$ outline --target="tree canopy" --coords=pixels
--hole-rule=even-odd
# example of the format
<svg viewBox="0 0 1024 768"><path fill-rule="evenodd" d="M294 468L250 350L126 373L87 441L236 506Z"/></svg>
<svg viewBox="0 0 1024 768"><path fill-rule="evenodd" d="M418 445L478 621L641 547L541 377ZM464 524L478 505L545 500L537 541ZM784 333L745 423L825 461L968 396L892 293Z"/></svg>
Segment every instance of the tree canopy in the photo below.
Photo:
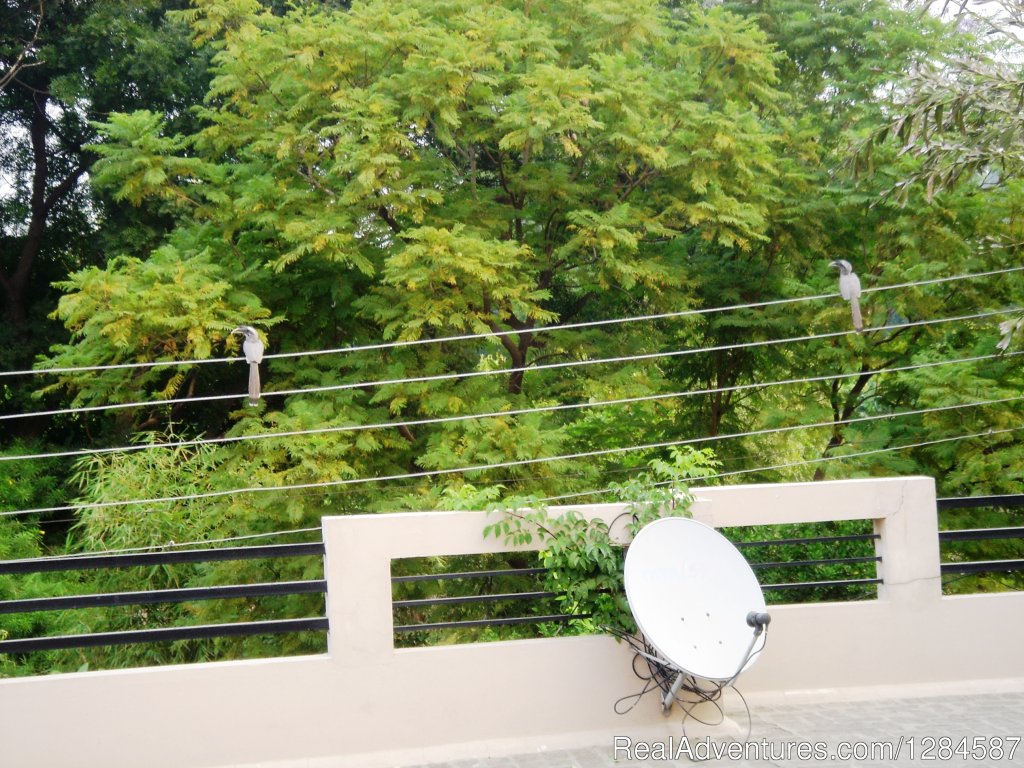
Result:
<svg viewBox="0 0 1024 768"><path fill-rule="evenodd" d="M78 369L0 382L0 400L9 413L71 409L68 414L0 422L6 455L129 445L140 450L0 464L1 503L10 510L75 504L73 516L37 514L0 528L0 553L144 545L315 526L323 514L478 506L495 500L595 491L626 480L667 457L669 448L631 449L698 438L716 453L721 482L797 480L910 473L934 475L946 495L1013 492L1020 489L1021 366L1015 356L996 357L1000 316L932 322L1020 306L1023 282L1015 273L864 294L865 334L851 333L848 305L837 298L601 326L586 323L836 292L835 258L850 260L866 289L1001 269L1018 264L1022 202L1018 147L979 138L989 154L947 174L948 152L906 150L909 140L974 126L1017 142L1017 133L948 90L916 88L920 72L995 56L986 41L942 19L880 0L666 3L653 0L437 0L271 3L249 0L155 1L142 6L103 2L43 5L38 42L23 50L3 38L0 118L8 127L3 171L14 179L0 203L0 278L8 320L5 368ZM218 397L244 391L242 364L148 365L240 355L233 327L254 324L268 341L261 406ZM232 494L136 507L94 506L104 502L345 480L359 483L286 493ZM290 357L273 354L356 348L384 341L415 344ZM38 6L12 4L30 31ZM601 359L670 354L614 364ZM615 406L604 401L664 396ZM814 429L767 431L821 422Z"/></svg>

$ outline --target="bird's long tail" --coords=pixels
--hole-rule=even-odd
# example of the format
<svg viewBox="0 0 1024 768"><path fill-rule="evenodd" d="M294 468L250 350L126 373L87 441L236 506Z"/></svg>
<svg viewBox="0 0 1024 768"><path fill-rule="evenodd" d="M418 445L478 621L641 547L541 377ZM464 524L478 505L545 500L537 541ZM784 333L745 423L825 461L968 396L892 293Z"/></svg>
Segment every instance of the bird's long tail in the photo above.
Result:
<svg viewBox="0 0 1024 768"><path fill-rule="evenodd" d="M248 392L250 406L258 406L260 395L260 385L259 364L253 361L250 365Z"/></svg>
<svg viewBox="0 0 1024 768"><path fill-rule="evenodd" d="M855 330L859 332L863 331L863 321L858 298L854 296L851 301L851 305L852 319Z"/></svg>

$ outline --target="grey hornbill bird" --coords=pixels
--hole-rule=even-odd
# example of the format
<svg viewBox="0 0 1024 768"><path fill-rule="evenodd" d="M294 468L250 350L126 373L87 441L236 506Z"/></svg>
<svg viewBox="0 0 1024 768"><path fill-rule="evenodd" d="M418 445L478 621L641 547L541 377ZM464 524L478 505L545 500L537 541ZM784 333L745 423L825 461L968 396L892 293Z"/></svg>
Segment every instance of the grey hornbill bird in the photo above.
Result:
<svg viewBox="0 0 1024 768"><path fill-rule="evenodd" d="M853 325L856 331L861 332L864 326L859 303L861 292L861 286L858 276L854 273L850 262L842 259L831 261L829 266L836 267L839 271L839 289L841 297L850 303Z"/></svg>
<svg viewBox="0 0 1024 768"><path fill-rule="evenodd" d="M242 348L246 361L249 365L248 401L250 406L257 406L260 398L260 384L259 365L262 360L264 352L264 345L260 338L256 329L247 325L238 327L232 330L231 334L240 334L244 336Z"/></svg>

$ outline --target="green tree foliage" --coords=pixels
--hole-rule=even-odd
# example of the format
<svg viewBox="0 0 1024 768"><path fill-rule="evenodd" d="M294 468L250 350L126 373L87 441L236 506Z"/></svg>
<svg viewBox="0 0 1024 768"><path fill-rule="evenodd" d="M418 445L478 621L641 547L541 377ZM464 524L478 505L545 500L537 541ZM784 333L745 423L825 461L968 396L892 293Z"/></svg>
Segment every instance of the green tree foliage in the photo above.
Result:
<svg viewBox="0 0 1024 768"><path fill-rule="evenodd" d="M52 284L65 280L71 272L102 263L122 250L144 259L166 234L172 221L153 204L136 208L114 200L89 181L96 155L88 147L98 136L93 120L104 119L114 110L156 109L181 130L192 124L189 108L205 91L207 57L203 51L193 49L186 25L165 20L163 12L180 4L158 0L128 3L117 0L12 0L0 4L0 305L0 366L5 370L30 368L38 355L67 338L61 325L49 317L61 293ZM105 425L64 418L9 422L0 427L0 441L17 438L64 444L105 437ZM0 387L0 410L18 412L40 408L33 395L38 379L5 379Z"/></svg>
<svg viewBox="0 0 1024 768"><path fill-rule="evenodd" d="M936 60L925 61L913 70L898 101L898 108L887 123L877 127L858 155L858 169L870 164L873 145L895 139L902 151L919 159L892 188L898 198L905 199L908 187L922 183L929 198L962 182L992 186L1021 177L1024 150L1021 133L1024 80L1020 64L1020 33L1024 26L1024 9L1019 2L997 0L975 7L960 3L955 21L978 32L977 41Z"/></svg>
<svg viewBox="0 0 1024 768"><path fill-rule="evenodd" d="M0 462L0 508L21 508L54 503L58 498L62 468L51 463L36 462L22 468L11 462ZM53 543L64 543L58 528L41 520L36 516L26 521L0 515L0 560L13 560L38 557L46 553L46 538ZM65 594L71 587L71 580L48 574L0 575L0 600L24 599ZM18 613L0 615L0 638L56 634L67 631L70 623L65 616L52 613ZM46 672L53 668L53 654L37 654L19 660L0 652L0 676ZM29 451L37 446L15 443L1 451L0 455L18 454Z"/></svg>
<svg viewBox="0 0 1024 768"><path fill-rule="evenodd" d="M834 3L824 10L799 2L727 3L726 7L757 20L786 57L779 66L781 89L802 106L789 134L795 142L787 156L789 176L772 221L771 235L758 260L722 268L711 253L705 263L717 296L737 287L745 289L734 301L834 289L835 282L823 282L824 264L835 257L852 261L865 287L1014 264L1014 236L1019 190L961 189L931 200L919 189L899 201L883 193L921 163L888 147L872 156L874 175L858 178L847 171L852 148L890 119L904 93L904 74L970 49L972 42L930 16L899 9L887 3ZM875 371L890 367L994 352L998 319L926 328L907 328L838 340L833 343L710 355L688 370L709 386L788 377L796 370L808 375L840 371L861 374L846 380L809 385L801 390L804 421L833 420L833 430L757 440L762 452L795 460L891 446L968 431L963 426L1015 420L1019 411L1012 407L999 411L930 416L921 427L905 420L848 427L841 422L860 416L999 396L1000 382L1012 391L1015 370L999 363L953 366L915 374L878 376ZM1012 278L874 295L863 301L869 326L897 326L908 321L965 314L1019 302L1019 282ZM827 306L802 305L777 312L729 313L708 324L723 344L763 332L770 338L848 326L848 308L840 301ZM791 424L794 390L708 397L703 415L710 427ZM935 458L952 450L966 457L978 452L978 441L926 449L911 458L901 452L863 460L864 471L922 471L946 479ZM807 467L768 477L808 478ZM923 379L944 384L922 388L911 383ZM827 464L821 464L814 477L828 476ZM974 388L960 386L973 379Z"/></svg>
<svg viewBox="0 0 1024 768"><path fill-rule="evenodd" d="M712 452L673 449L669 460L652 460L649 470L611 489L617 500L625 503L621 528L612 531L618 519L609 523L599 518L588 519L573 509L553 516L546 506L526 499L524 503L508 502L499 507L497 520L484 528L484 534L499 537L507 544L523 546L536 541L543 543L540 555L541 564L549 570L545 576L545 590L555 593L562 612L585 616L570 623L573 631L593 632L606 627L621 631L636 632L636 626L626 600L623 581L625 550L621 543L623 535L628 539L649 523L665 515L688 516L694 498L684 483L712 474L716 466Z"/></svg>
<svg viewBox="0 0 1024 768"><path fill-rule="evenodd" d="M235 285L231 272L202 252L185 256L171 244L154 251L146 261L125 256L111 260L104 269L93 267L75 273L60 286L69 292L59 302L57 312L73 335L70 343L52 348L61 366L79 367L128 361L135 363L208 358L223 350L233 328L242 323L266 321L269 313L254 295ZM129 401L141 391L155 393L158 398L169 398L195 389L197 372L186 367L176 366L63 374L49 388L74 387L77 395L73 403L87 405ZM77 343L88 337L89 344Z"/></svg>
<svg viewBox="0 0 1024 768"><path fill-rule="evenodd" d="M520 368L543 359L590 357L588 337L553 339L532 332L538 325L643 304L664 308L686 299L689 276L674 259L671 246L685 236L725 248L747 249L763 237L764 213L774 192L774 59L756 28L725 12L691 9L676 18L653 3L570 3L539 9L471 3L357 6L347 13L310 5L277 17L253 4L199 5L180 16L217 49L202 131L169 136L151 113L111 116L95 177L126 201L158 200L181 220L174 244L197 272L180 279L205 281L204 264L226 268L237 294L225 311L282 317L271 343L291 350L385 338L415 339L461 332L507 332L484 345L422 347L322 360L274 363L267 376L277 387L322 385L495 367ZM564 419L526 417L455 423L432 430L289 442L276 463L279 481L440 468L557 454L570 440ZM596 374L565 385L515 369L505 377L473 378L450 386L396 385L355 390L323 408L295 396L274 412L250 414L235 429L293 428L448 415L623 392ZM94 313L81 289L69 295L56 314L80 334L81 348L94 359L110 356L90 338L121 339L122 354L135 352L131 318L152 289L139 284L142 264L116 260L100 271L73 276L76 286L92 280L109 311ZM216 345L218 332L200 315L147 311L148 338L175 354L201 335ZM185 382L147 374L112 382L64 379L78 398L143 399L168 393ZM424 483L415 504L435 503L443 485ZM660 340L636 333L620 343L651 348ZM50 362L71 363L74 348L65 347ZM119 281L138 290L102 291Z"/></svg>
<svg viewBox="0 0 1024 768"><path fill-rule="evenodd" d="M4 315L10 326L7 343L27 335L29 320L46 314L50 300L49 283L84 265L104 261L102 246L112 244L131 225L130 241L136 246L154 239L142 233L159 222L110 206L110 201L94 194L84 181L96 157L87 146L97 136L91 122L114 111L152 106L179 114L178 126L189 123L183 114L203 86L204 56L193 54L183 25L163 21L163 14L171 5L158 2L24 2L18 0L4 3L4 30L0 38L0 84L0 123L3 127L0 160L6 183L0 202L0 284L4 299ZM99 238L95 236L99 222L106 224Z"/></svg>
<svg viewBox="0 0 1024 768"><path fill-rule="evenodd" d="M37 388L48 403L149 405L32 423L38 445L106 445L283 432L455 417L442 423L143 450L83 461L52 484L53 500L91 505L126 499L388 476L511 462L523 465L288 493L235 494L145 507L87 507L70 533L71 548L134 547L317 525L323 514L449 508L609 487L670 459L666 449L613 453L582 461L538 462L553 456L818 422L822 429L723 440L713 446L723 472L794 463L747 478L768 481L906 473L933 474L947 495L1019 490L1020 441L1015 432L943 443L934 440L1021 425L1019 403L849 424L852 419L1017 395L1023 382L1016 357L885 374L883 369L993 353L1001 337L997 317L920 327L907 324L1020 304L1023 286L1016 275L863 295L867 326L887 329L821 341L747 347L640 362L543 369L536 366L851 330L848 305L838 299L650 322L546 332L542 326L835 292L834 257L851 261L866 288L1010 266L1017 260L1024 187L1005 170L998 184L902 185L899 198L885 192L930 168L927 155L876 141L868 157L855 151L887 131L913 91L913 74L983 50L975 39L930 16L875 0L676 3L647 0L464 0L267 5L251 0L199 0L162 18L166 6L147 6L115 23L111 4L78 4L59 30L83 57L104 23L132 38L132 52L106 67L55 71L42 86L78 146L50 164L66 174L84 164L72 187L84 199L74 247L63 250L49 218L41 292L54 281L64 296L40 302L67 331L56 343L41 334L5 348L11 366L47 351L41 368L238 355L234 325L255 324L275 353L490 332L489 338L264 361L264 400L257 409L198 397L243 392L243 365L198 365L59 374ZM155 585L265 579L271 566L254 562L146 575ZM467 415L694 390L713 389L708 395L479 419ZM250 607L212 604L160 612L167 621L238 620ZM251 651L252 645L179 646L151 652L165 661ZM28 144L20 153L19 209L4 208L4 221L29 220L30 165ZM79 617L92 628L139 626L150 614ZM139 573L84 577L102 588L129 588ZM4 404L29 408L28 387L3 382ZM849 378L768 388L764 382L836 373ZM834 457L927 442L920 447L831 462ZM138 85L138 99L111 91L117 78ZM442 382L376 382L434 375L451 376ZM331 390L275 397L273 391L327 387ZM297 562L286 574L295 579L316 566ZM870 162L870 173L853 173L853 155ZM113 657L134 664L144 652L124 650ZM269 605L261 616L311 605ZM20 134L30 136L31 110L23 111ZM205 96L186 96L207 77Z"/></svg>

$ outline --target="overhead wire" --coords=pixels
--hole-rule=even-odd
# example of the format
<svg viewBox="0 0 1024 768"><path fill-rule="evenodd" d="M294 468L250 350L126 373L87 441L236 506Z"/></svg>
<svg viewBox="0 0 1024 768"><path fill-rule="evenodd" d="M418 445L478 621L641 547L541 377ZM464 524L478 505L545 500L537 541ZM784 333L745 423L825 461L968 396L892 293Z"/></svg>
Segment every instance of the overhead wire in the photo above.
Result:
<svg viewBox="0 0 1024 768"><path fill-rule="evenodd" d="M61 458L136 452L157 449L229 444L279 438L284 438L453 423L474 420L623 405L703 395L765 389L778 386L786 386L880 375L1018 356L1024 353L1019 351L1011 353L997 353L884 368L871 371L860 371L700 389L604 400L500 410L480 413L363 424L354 424L210 438L199 438L177 441L140 443L126 446L78 449L24 454L0 455L0 462Z"/></svg>
<svg viewBox="0 0 1024 768"><path fill-rule="evenodd" d="M595 406L609 404L617 404L627 402L639 402L645 400L656 400L674 396L685 396L689 394L697 394L710 393L718 391L727 391L731 388L716 388L708 390L697 390L687 393L668 393L664 395L656 395L639 398L626 398L615 401L592 403L571 404L567 405L543 407L539 410L553 410L567 408ZM549 367L563 367L611 362L625 361L635 359L649 359L653 357L671 356L675 354L682 354L695 353L703 351L716 351L722 349L721 346L688 350L683 350L667 353L654 353L650 355L638 356L630 356L626 358L613 358L606 360L582 361L556 364ZM1024 270L1024 267L968 275L964 275L875 288L865 290L867 292L935 283L947 282L955 280ZM947 318L931 321L921 321L914 323L902 323L891 326L885 326L869 329L868 332L887 330L896 330L915 325L922 325L983 317L995 314L1017 311L1018 309L1002 310L952 318ZM534 463L538 460L526 460L522 462L516 462L459 469L433 471L425 473L411 473L404 477L422 477L427 475L465 471L473 471L504 466L515 466L525 463ZM796 379L780 382L769 382L760 384L740 385L740 389L756 388L805 381L822 380L840 378L862 374L848 374L817 377L809 377L803 380ZM937 364L950 364L958 362L966 362L977 359L988 359L999 355L992 355L953 361L943 362L913 366L906 366L895 369L883 369L871 373L883 373L892 370L908 370L919 367L930 367ZM754 342L753 345L760 345L802 340L808 340L812 338L827 338L842 335L850 335L854 332L843 332L838 334L823 334L813 337L802 337L764 342ZM327 431L338 431L352 429L383 428L405 425L403 422L374 425L352 425L351 427L327 428ZM555 326L547 328L533 330L555 330L567 327L581 327L581 325L598 325L629 321L634 318L626 318L607 321L596 321L591 324L571 324L567 326ZM670 316L679 316L683 314L704 314L708 312L742 308L747 305L735 305L731 307L724 307L705 310L695 310L682 313L669 313ZM327 485L335 485L340 483L370 482L380 480L387 480L393 478L357 478L344 481L332 481ZM456 417L445 417L445 420L457 420L486 417L493 414L469 414ZM336 387L328 387L309 390L293 390L272 394L296 394L312 391L328 391ZM472 372L468 375L493 374L501 374L513 372L517 369L500 369L495 371L477 372ZM610 449L604 452L619 452L625 450L639 450L656 446L634 446L624 449ZM77 506L65 506L53 509L77 509L98 506L85 504ZM257 439L265 437L278 436L278 432L269 435L243 436L239 439ZM1006 401L998 400L972 404L967 404L953 407L968 407ZM15 514L28 514L42 510L24 510L12 512L0 513L8 515ZM541 460L548 461L567 460L576 456L574 455L563 457L552 457ZM840 459L854 456L849 454L835 457L827 457L823 460ZM768 305L776 303L790 303L792 300L777 300L779 301L762 303L762 305ZM508 415L514 415L518 412L495 412L493 416ZM243 489L248 491L276 490L273 488ZM396 380L392 382L380 382L380 384L387 383L405 383L411 380ZM219 399L242 397L242 395L218 396ZM304 486L284 487L279 490L295 490ZM452 374L443 376L454 378L463 376L467 374ZM810 428L819 425L799 425L794 428ZM112 452L120 449L96 449L96 451ZM543 369L545 367L529 366L525 370ZM131 446L130 449L143 449L151 446ZM360 386L360 384L340 385L345 388ZM906 414L889 414L882 416L882 418L900 415L910 415ZM645 316L637 319L656 319L656 316ZM200 399L188 398L184 401L196 402ZM5 415L0 418L17 418L18 416ZM492 336L497 334L479 334L479 337ZM153 404L169 404L170 401L161 401ZM320 484L303 484L308 487L316 487ZM750 471L765 471L761 470L742 470L738 473L744 473ZM746 345L730 345L731 348L739 348ZM129 407L134 404L120 404L120 407ZM521 409L521 412L529 412L535 409ZM363 385L379 384L377 382L367 382ZM197 441L182 441L182 444L193 443ZM724 439L730 436L717 436L717 439ZM809 300L806 296L796 300ZM420 422L433 423L425 420L416 420ZM290 433L281 433L280 436L286 436ZM432 380L437 380L436 376L428 378ZM152 447L163 447L158 443ZM19 458L28 458L36 456L16 457ZM441 341L441 339L423 341ZM68 409L72 411L85 409ZM743 432L735 436L743 436ZM395 479L404 476L394 476ZM418 376L416 380L423 380ZM31 415L43 415L41 414L27 414ZM893 450L897 448L878 451Z"/></svg>
<svg viewBox="0 0 1024 768"><path fill-rule="evenodd" d="M641 354L492 369L348 383L263 392L262 397L301 395L416 383L426 383L519 373L671 358L703 353L774 346L793 343L860 335L971 320L1023 311L1024 308L1015 307L943 318L906 322L867 328L862 331L848 330L791 337ZM234 394L108 404L96 406L81 406L17 414L0 415L0 421L21 418L76 414L121 409L240 399L247 395Z"/></svg>
<svg viewBox="0 0 1024 768"><path fill-rule="evenodd" d="M24 559L32 562L50 559L63 559L87 557L98 555L127 554L167 549L175 549L205 545L237 542L263 539L286 535L315 532L322 534L322 526L316 526L280 531L196 540L181 542L172 541L165 544L106 550L99 552L75 552L62 555L47 556L38 558Z"/></svg>
<svg viewBox="0 0 1024 768"><path fill-rule="evenodd" d="M756 473L816 464L823 462L848 459L957 441L1014 432L1024 429L1022 425L1015 427L953 436L882 448L803 460L718 473L691 480L679 480L657 481L651 486L658 487L674 484L685 484L689 487L705 487L706 481L743 474ZM44 556L8 562L31 562L79 557L150 551L156 549L175 548L242 541L303 533L323 531L321 526L292 529L285 529L257 534L240 535L210 539L200 539L183 542L170 542L139 547L72 553L62 555ZM613 492L612 487L604 489L537 498L538 502L545 503Z"/></svg>
<svg viewBox="0 0 1024 768"><path fill-rule="evenodd" d="M556 456L531 458L453 468L446 468L390 475L350 478L275 486L251 486L227 490L203 492L151 498L108 501L46 507L0 512L0 516L14 516L65 511L179 502L226 497L250 493L261 493L332 487L450 475L587 458L732 439L768 434L773 434L896 418L999 404L1024 400L1022 395L1017 396L889 413L771 428L622 447L591 450Z"/></svg>
<svg viewBox="0 0 1024 768"><path fill-rule="evenodd" d="M264 360L319 356L368 351L376 351L413 346L509 336L525 333L533 334L675 318L784 305L796 303L834 299L841 295L837 292L688 310L545 326L529 329L514 329L406 340L297 352L264 354ZM88 366L72 366L4 371L0 371L0 377L26 375L55 374L223 363L242 361L242 357L206 358L184 360L168 360ZM865 288L862 293L880 292L980 278L1024 271L1024 265L975 273L971 273Z"/></svg>
<svg viewBox="0 0 1024 768"><path fill-rule="evenodd" d="M651 484L654 487L662 487L675 484L684 485L688 487L705 487L708 481L727 477L814 465L826 462L849 459L890 452L930 446L938 444L1015 432L1024 429L1024 425L996 430L991 429L981 432L954 436L845 454L840 454L758 467L722 472L691 479L657 481ZM599 490L577 492L539 498L537 501L547 503L611 493L616 489L607 487Z"/></svg>

